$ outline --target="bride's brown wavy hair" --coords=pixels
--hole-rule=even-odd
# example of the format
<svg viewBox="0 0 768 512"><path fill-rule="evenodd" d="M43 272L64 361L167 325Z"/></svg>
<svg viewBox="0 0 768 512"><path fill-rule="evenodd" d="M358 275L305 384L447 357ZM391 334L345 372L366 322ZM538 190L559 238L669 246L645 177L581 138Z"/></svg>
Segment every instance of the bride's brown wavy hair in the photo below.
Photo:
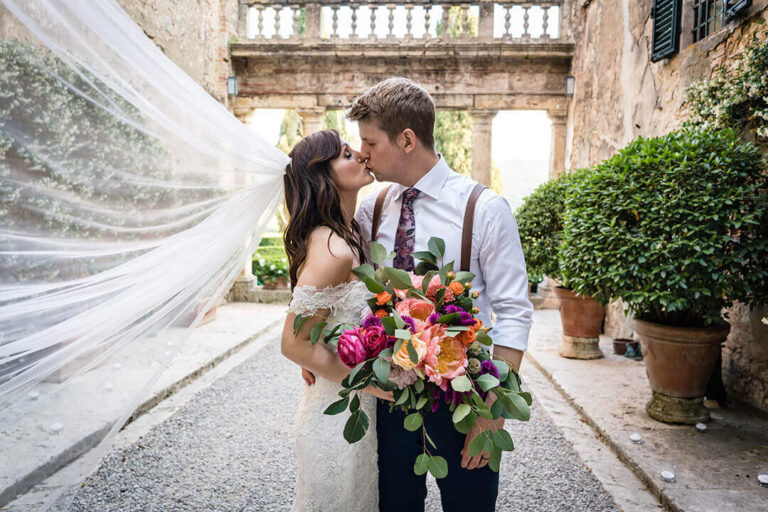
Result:
<svg viewBox="0 0 768 512"><path fill-rule="evenodd" d="M336 130L322 130L304 138L297 143L288 155L291 159L284 176L285 200L290 219L284 233L283 239L289 263L289 272L292 291L298 279L298 270L306 259L310 234L317 226L327 226L357 252L361 263L365 261L359 224L353 218L350 228L346 225L342 211L339 192L332 178L331 162L340 155L343 144ZM330 237L328 243L330 248Z"/></svg>

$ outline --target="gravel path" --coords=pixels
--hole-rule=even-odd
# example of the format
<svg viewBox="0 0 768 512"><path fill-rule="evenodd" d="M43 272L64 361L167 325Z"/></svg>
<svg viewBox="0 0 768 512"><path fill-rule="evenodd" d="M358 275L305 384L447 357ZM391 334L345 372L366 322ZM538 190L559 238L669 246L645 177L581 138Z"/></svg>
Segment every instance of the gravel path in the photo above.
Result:
<svg viewBox="0 0 768 512"><path fill-rule="evenodd" d="M129 448L115 452L106 458L99 470L87 480L72 507L75 511L290 511L295 474L294 450L291 436L294 412L302 385L297 368L281 356L277 345L270 345L201 392L172 418L156 427ZM535 407L535 394L531 422L514 424L510 427L517 450L504 454L497 511L619 511L616 505L566 442L543 410ZM436 485L430 481L427 511L440 511L440 502Z"/></svg>

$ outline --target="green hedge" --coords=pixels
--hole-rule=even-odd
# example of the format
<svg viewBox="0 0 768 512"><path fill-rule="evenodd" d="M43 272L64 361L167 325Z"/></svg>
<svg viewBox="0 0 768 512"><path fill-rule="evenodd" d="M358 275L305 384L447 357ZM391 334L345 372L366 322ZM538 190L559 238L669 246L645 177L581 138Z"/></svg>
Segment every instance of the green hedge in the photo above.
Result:
<svg viewBox="0 0 768 512"><path fill-rule="evenodd" d="M573 289L606 303L613 298L621 298L638 318L657 323L686 326L704 326L721 322L721 309L732 305L734 300L760 305L765 302L768 283L768 188L763 157L754 145L744 142L732 131L681 130L656 138L639 138L617 154L574 182L572 192L567 196L560 264L563 277Z"/></svg>

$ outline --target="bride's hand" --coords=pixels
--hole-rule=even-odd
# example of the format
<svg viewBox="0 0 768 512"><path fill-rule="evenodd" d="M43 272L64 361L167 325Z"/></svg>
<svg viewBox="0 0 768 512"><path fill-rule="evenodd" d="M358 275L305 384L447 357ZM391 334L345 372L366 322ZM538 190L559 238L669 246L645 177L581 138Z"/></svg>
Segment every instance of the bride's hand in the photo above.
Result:
<svg viewBox="0 0 768 512"><path fill-rule="evenodd" d="M308 386L314 385L315 381L315 375L310 371L302 367L301 369L301 373L302 377Z"/></svg>
<svg viewBox="0 0 768 512"><path fill-rule="evenodd" d="M373 395L384 400L390 401L394 401L393 393L390 391L385 391L377 387L368 386L362 391Z"/></svg>

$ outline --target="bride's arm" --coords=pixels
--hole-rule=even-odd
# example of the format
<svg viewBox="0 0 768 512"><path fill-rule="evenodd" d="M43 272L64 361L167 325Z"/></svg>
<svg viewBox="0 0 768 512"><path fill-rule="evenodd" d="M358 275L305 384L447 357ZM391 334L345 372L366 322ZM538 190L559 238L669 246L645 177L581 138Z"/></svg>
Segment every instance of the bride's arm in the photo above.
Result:
<svg viewBox="0 0 768 512"><path fill-rule="evenodd" d="M320 310L305 322L298 334L294 335L294 322L296 315L292 312L287 315L282 335L281 350L284 356L318 376L340 383L351 371L333 352L322 346L322 342L313 345L310 340L310 333L313 326L328 317L329 310ZM319 289L330 286L334 286L346 281L350 274L354 261L354 255L343 239L333 235L329 238L330 230L326 228L317 228L310 239L307 257L296 286L312 285ZM366 391L388 400L391 396L378 389L367 389Z"/></svg>

